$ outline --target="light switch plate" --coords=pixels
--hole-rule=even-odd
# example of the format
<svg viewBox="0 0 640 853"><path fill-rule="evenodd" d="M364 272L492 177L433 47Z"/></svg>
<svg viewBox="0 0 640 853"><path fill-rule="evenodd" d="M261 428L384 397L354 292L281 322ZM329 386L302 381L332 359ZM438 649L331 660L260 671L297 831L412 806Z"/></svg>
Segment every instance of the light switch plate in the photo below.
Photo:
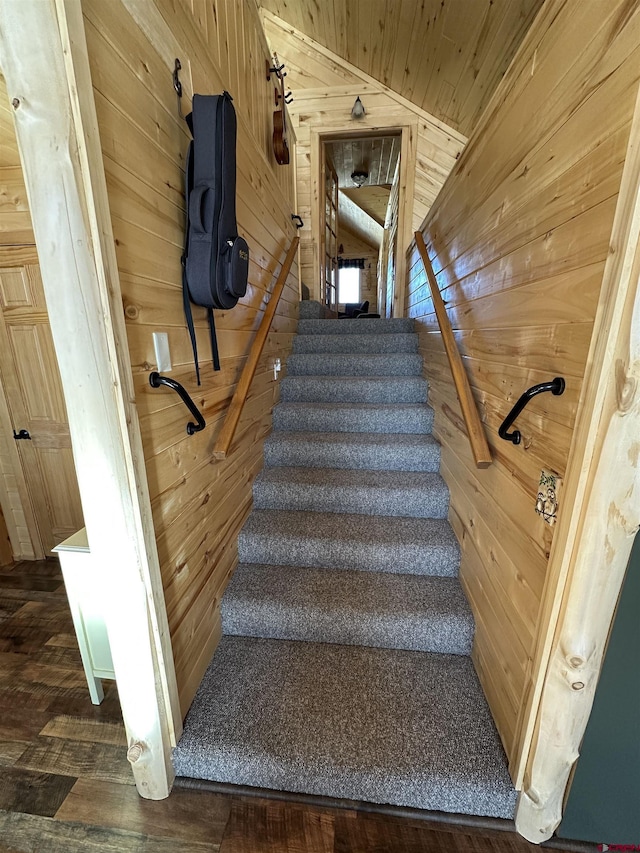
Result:
<svg viewBox="0 0 640 853"><path fill-rule="evenodd" d="M153 332L153 338L157 369L161 373L172 371L172 367L169 348L168 334L161 332Z"/></svg>
<svg viewBox="0 0 640 853"><path fill-rule="evenodd" d="M549 470L542 469L539 483L535 507L535 511L550 525L554 525L556 521L559 504L559 493L561 489L562 481L560 477L556 473Z"/></svg>

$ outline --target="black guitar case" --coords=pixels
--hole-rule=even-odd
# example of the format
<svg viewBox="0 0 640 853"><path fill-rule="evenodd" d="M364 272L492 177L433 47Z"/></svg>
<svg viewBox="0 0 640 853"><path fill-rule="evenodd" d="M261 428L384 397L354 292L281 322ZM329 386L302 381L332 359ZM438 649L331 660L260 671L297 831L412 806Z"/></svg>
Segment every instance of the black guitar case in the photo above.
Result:
<svg viewBox="0 0 640 853"><path fill-rule="evenodd" d="M249 249L245 240L238 235L236 217L236 144L237 122L231 96L226 92L213 96L194 95L191 114L186 117L193 139L189 146L186 168L186 208L187 214L183 263L183 296L185 315L192 345L198 385L200 380L196 338L192 315L191 303L208 308L208 313L214 370L219 370L220 366L213 309L229 310L245 295L248 281Z"/></svg>

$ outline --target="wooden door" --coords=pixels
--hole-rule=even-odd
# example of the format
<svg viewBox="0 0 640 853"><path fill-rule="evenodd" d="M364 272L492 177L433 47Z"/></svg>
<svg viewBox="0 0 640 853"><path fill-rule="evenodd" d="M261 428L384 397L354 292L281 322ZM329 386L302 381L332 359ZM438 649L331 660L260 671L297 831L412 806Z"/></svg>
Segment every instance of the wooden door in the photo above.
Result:
<svg viewBox="0 0 640 853"><path fill-rule="evenodd" d="M31 533L36 554L49 553L54 546L84 526L72 452L66 410L46 306L35 247L5 247L0 274L0 375L14 435L25 429L31 438L15 440L36 527Z"/></svg>
<svg viewBox="0 0 640 853"><path fill-rule="evenodd" d="M322 276L324 296L324 305L337 312L337 266L338 244L338 180L336 172L331 162L326 157L324 165L324 180L325 196L324 205L325 217L322 259L323 269Z"/></svg>

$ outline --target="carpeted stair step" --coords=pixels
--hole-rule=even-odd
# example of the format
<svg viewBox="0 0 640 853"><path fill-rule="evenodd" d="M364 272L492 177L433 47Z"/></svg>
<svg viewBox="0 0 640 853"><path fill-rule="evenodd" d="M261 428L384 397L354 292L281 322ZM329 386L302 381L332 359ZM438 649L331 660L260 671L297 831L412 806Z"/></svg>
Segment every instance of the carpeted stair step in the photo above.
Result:
<svg viewBox="0 0 640 853"><path fill-rule="evenodd" d="M415 353L418 349L418 337L415 333L411 334L391 334L359 334L355 335L323 334L296 335L293 344L293 353Z"/></svg>
<svg viewBox="0 0 640 853"><path fill-rule="evenodd" d="M360 377L421 376L423 361L421 356L416 353L384 354L362 354L352 353L342 354L320 353L291 354L287 361L287 372L289 376L300 375L313 375L347 377L356 376Z"/></svg>
<svg viewBox="0 0 640 853"><path fill-rule="evenodd" d="M372 377L318 376L295 376L289 375L281 381L280 396L281 401L312 402L342 402L365 403L426 403L428 394L428 383L420 376L397 376L392 379Z"/></svg>
<svg viewBox="0 0 640 853"><path fill-rule="evenodd" d="M275 430L295 430L328 432L401 433L423 434L431 432L434 414L430 406L423 404L368 405L353 403L336 403L287 402L279 404L273 411L273 425Z"/></svg>
<svg viewBox="0 0 640 853"><path fill-rule="evenodd" d="M245 785L448 812L512 818L516 796L508 774L504 754L470 657L343 645L225 636L221 641L188 714L182 737L172 756L177 775Z"/></svg>
<svg viewBox="0 0 640 853"><path fill-rule="evenodd" d="M241 564L236 570L223 598L221 606L223 633L268 638L404 649L453 654L470 654L474 632L474 623L470 608L457 579L352 571L335 571L292 566Z"/></svg>
<svg viewBox="0 0 640 853"><path fill-rule="evenodd" d="M364 334L372 335L385 334L407 334L415 332L414 320L410 318L393 318L391 319L375 319L353 320L341 319L337 320L317 319L300 319L298 325L298 334L303 335L313 334L326 335L339 334L343 335Z"/></svg>
<svg viewBox="0 0 640 853"><path fill-rule="evenodd" d="M446 520L402 517L370 516L347 513L340 514L304 511L270 510L253 510L239 535L238 550L240 562L306 566L310 567L438 576L457 576L459 564L459 547L452 529Z"/></svg>
<svg viewBox="0 0 640 853"><path fill-rule="evenodd" d="M378 433L335 433L274 430L266 439L264 445L265 466L305 466L317 468L326 468L408 471L438 471L440 462L440 446L431 435L390 434Z"/></svg>
<svg viewBox="0 0 640 853"><path fill-rule="evenodd" d="M253 483L253 506L258 509L278 509L341 513L346 509L351 513L422 518L445 518L448 512L449 494L446 484L439 473L326 469L309 467L265 468Z"/></svg>

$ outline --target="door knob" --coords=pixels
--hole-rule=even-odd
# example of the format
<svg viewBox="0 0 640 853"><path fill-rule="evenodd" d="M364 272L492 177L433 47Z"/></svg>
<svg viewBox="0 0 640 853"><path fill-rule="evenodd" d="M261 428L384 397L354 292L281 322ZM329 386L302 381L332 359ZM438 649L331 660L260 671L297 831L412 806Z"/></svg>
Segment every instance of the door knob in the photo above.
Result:
<svg viewBox="0 0 640 853"><path fill-rule="evenodd" d="M18 433L13 429L13 436L15 440L31 440L31 437L27 429L21 429Z"/></svg>

